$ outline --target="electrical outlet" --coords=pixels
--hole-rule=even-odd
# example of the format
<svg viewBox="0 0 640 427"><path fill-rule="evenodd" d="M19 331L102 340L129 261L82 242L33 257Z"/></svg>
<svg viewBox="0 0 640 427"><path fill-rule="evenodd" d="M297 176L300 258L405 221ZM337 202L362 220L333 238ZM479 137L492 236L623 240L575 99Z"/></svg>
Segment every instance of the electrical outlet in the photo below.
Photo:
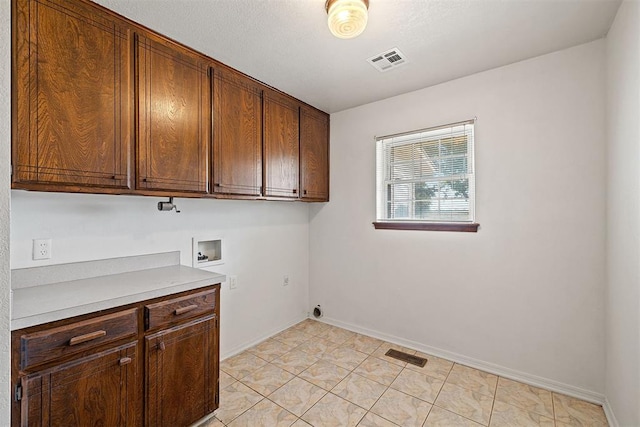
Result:
<svg viewBox="0 0 640 427"><path fill-rule="evenodd" d="M52 257L51 252L52 247L52 243L51 239L33 239L33 260L38 260L49 259Z"/></svg>
<svg viewBox="0 0 640 427"><path fill-rule="evenodd" d="M284 275L283 278L283 286L288 286L289 284L289 277L288 275Z"/></svg>
<svg viewBox="0 0 640 427"><path fill-rule="evenodd" d="M229 275L231 276L228 276L229 286L230 289L236 289L237 287L237 276L233 275L234 276Z"/></svg>

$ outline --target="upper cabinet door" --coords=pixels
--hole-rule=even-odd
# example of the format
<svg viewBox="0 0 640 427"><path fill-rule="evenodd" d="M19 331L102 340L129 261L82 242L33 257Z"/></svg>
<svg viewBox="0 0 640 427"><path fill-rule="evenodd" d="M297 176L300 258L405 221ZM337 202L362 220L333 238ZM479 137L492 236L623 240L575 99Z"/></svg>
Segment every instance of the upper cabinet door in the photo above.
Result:
<svg viewBox="0 0 640 427"><path fill-rule="evenodd" d="M14 187L22 188L20 184L38 183L57 186L129 188L132 124L131 118L133 93L131 89L131 33L123 22L87 4L62 0L16 0L14 20L13 173Z"/></svg>
<svg viewBox="0 0 640 427"><path fill-rule="evenodd" d="M303 106L300 111L300 167L302 199L312 201L329 201L329 115L309 107Z"/></svg>
<svg viewBox="0 0 640 427"><path fill-rule="evenodd" d="M298 198L299 192L299 104L293 99L271 91L265 91L264 102L264 195L270 197L281 197Z"/></svg>
<svg viewBox="0 0 640 427"><path fill-rule="evenodd" d="M214 71L214 93L213 182L212 192L222 194L233 194L257 196L261 195L262 178L262 87L250 79L232 71L221 67Z"/></svg>
<svg viewBox="0 0 640 427"><path fill-rule="evenodd" d="M137 189L195 192L207 192L207 173L210 120L210 86L206 59L177 45L151 36L136 35L136 63L138 102L137 181Z"/></svg>

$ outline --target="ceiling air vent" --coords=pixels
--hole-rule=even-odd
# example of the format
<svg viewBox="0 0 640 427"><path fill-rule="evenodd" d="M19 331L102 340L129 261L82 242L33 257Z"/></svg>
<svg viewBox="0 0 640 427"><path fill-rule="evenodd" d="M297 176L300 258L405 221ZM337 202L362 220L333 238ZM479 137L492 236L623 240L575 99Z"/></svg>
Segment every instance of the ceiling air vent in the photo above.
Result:
<svg viewBox="0 0 640 427"><path fill-rule="evenodd" d="M393 48L380 54L367 59L370 64L380 72L385 72L398 67L407 63L408 62L404 54L397 48Z"/></svg>

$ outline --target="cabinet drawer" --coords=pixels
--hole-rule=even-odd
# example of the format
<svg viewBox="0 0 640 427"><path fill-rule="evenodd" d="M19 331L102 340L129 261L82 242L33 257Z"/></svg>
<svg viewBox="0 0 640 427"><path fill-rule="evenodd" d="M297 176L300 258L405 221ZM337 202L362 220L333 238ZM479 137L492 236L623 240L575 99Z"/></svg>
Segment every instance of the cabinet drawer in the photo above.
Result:
<svg viewBox="0 0 640 427"><path fill-rule="evenodd" d="M52 361L62 357L82 352L100 345L136 335L137 331L137 309L131 309L59 327L21 336L21 365L22 369Z"/></svg>
<svg viewBox="0 0 640 427"><path fill-rule="evenodd" d="M167 326L178 323L185 319L190 319L204 314L213 312L215 308L216 298L216 290L212 289L181 297L174 298L145 306L145 322L147 330Z"/></svg>

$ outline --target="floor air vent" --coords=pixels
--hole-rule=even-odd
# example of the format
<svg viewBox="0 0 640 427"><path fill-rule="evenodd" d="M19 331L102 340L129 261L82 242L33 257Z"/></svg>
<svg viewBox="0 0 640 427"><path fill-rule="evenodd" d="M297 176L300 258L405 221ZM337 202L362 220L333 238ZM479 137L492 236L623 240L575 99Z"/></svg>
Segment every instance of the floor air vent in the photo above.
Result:
<svg viewBox="0 0 640 427"><path fill-rule="evenodd" d="M407 60L404 54L397 48L393 48L380 54L367 59L368 62L375 68L381 72L385 72L392 69L396 68L407 63Z"/></svg>
<svg viewBox="0 0 640 427"><path fill-rule="evenodd" d="M427 363L427 359L413 355L408 354L394 349L390 349L384 354L387 356L415 365L420 367L424 367Z"/></svg>

